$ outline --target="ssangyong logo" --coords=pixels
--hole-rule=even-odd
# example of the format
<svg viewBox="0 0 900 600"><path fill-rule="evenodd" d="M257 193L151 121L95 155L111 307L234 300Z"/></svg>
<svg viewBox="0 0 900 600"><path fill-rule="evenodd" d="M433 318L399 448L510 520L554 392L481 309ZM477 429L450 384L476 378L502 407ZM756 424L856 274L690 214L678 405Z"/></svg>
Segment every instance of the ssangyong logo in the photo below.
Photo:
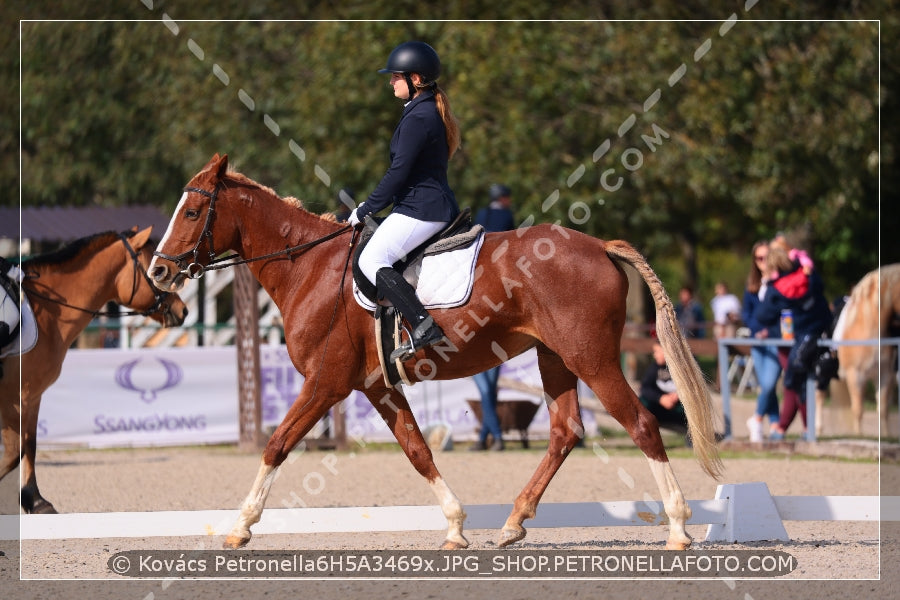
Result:
<svg viewBox="0 0 900 600"><path fill-rule="evenodd" d="M161 358L157 358L153 361L140 358L127 362L117 368L115 377L118 385L123 388L139 393L142 401L146 403L151 403L157 399L157 394L162 391L173 387L179 384L183 377L183 371L179 365L171 361ZM143 363L139 367L137 363Z"/></svg>

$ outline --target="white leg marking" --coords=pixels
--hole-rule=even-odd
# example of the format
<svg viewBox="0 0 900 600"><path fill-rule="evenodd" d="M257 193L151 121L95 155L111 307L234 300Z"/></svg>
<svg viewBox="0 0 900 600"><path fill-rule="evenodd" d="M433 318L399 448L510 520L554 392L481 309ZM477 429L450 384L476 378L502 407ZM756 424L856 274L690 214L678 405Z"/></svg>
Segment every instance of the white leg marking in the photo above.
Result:
<svg viewBox="0 0 900 600"><path fill-rule="evenodd" d="M278 468L262 463L252 487L242 506L240 515L229 536L244 539L250 539L250 526L259 521L268 495L277 473Z"/></svg>
<svg viewBox="0 0 900 600"><path fill-rule="evenodd" d="M670 526L668 547L682 545L686 547L690 545L691 539L684 529L686 520L690 518L691 511L685 499L669 462L658 461L648 458L651 471L657 483L666 513L669 519L669 528Z"/></svg>
<svg viewBox="0 0 900 600"><path fill-rule="evenodd" d="M469 543L463 535L463 526L466 516L466 514L459 500L442 478L438 477L434 481L429 483L433 492L438 500L444 515L448 521L448 526L447 541L467 547Z"/></svg>

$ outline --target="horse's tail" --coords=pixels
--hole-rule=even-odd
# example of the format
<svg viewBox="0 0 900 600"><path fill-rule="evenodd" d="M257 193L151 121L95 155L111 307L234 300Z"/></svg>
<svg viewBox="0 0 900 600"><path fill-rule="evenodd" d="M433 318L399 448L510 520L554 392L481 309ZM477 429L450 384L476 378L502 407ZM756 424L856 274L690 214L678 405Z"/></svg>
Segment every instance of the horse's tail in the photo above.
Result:
<svg viewBox="0 0 900 600"><path fill-rule="evenodd" d="M638 271L650 289L654 300L657 318L656 330L659 341L666 355L668 368L675 383L687 417L689 432L695 455L704 471L716 480L720 478L723 467L719 454L715 437L714 414L711 396L703 375L692 354L690 347L679 327L672 303L658 277L642 255L624 240L605 241L605 251L614 261L627 263Z"/></svg>

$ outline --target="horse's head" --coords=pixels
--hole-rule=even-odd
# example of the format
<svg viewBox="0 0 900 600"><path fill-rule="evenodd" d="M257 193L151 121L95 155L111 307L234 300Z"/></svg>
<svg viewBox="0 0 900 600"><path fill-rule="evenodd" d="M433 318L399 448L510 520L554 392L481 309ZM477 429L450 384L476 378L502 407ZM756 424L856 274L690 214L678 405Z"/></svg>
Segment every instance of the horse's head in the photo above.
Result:
<svg viewBox="0 0 900 600"><path fill-rule="evenodd" d="M164 326L180 326L187 316L188 310L182 299L177 294L157 289L146 272L153 258L152 246L147 244L153 227L148 227L142 231L122 234L123 245L127 254L126 263L132 265L132 269L124 269L116 279L117 302L150 317Z"/></svg>
<svg viewBox="0 0 900 600"><path fill-rule="evenodd" d="M225 246L216 247L215 242L221 241L228 236L217 235L217 220L216 203L224 189L223 180L227 171L228 162L227 155L220 156L216 153L199 173L193 177L185 188L168 228L156 250L148 272L156 286L165 291L176 291L182 287L186 278L200 278L205 268Z"/></svg>

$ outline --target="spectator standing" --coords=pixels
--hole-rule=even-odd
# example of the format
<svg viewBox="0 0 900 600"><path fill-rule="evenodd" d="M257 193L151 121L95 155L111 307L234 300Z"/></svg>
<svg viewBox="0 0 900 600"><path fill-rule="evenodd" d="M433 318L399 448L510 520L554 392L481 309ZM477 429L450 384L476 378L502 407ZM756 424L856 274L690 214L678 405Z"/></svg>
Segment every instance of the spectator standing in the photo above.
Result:
<svg viewBox="0 0 900 600"><path fill-rule="evenodd" d="M790 248L780 240L769 244L767 266L773 277L757 313L757 319L764 325L773 326L779 324L783 310L792 310L794 343L788 352L779 351L779 357L784 373L784 400L778 425L770 435L770 439L782 439L798 411L803 422L805 438L807 425L806 420L806 383L807 373L814 365L806 364L798 352L805 339L818 339L831 322L831 313L824 295L824 285L817 271L809 265L804 266L797 260L792 260L789 254Z"/></svg>
<svg viewBox="0 0 900 600"><path fill-rule="evenodd" d="M504 450L504 445L499 418L497 411L498 393L498 384L500 365L473 377L480 394L482 419L478 442L473 446L471 450ZM494 184L489 187L490 204L477 212L475 222L483 226L487 232L507 231L514 229L514 219L511 207L511 189L503 184ZM494 438L488 446L488 436Z"/></svg>
<svg viewBox="0 0 900 600"><path fill-rule="evenodd" d="M514 219L511 207L511 189L505 185L496 183L490 186L489 191L490 202L488 206L481 208L477 213L475 219L475 223L483 226L487 232L508 231L514 229Z"/></svg>
<svg viewBox="0 0 900 600"><path fill-rule="evenodd" d="M679 291L679 302L675 307L676 317L686 337L695 338L705 338L705 320L702 305L694 296L693 288L685 284Z"/></svg>
<svg viewBox="0 0 900 600"><path fill-rule="evenodd" d="M715 284L715 294L710 303L713 315L714 323L713 331L716 339L723 338L733 338L736 334L737 327L741 320L741 314L742 310L741 303L737 296L729 292L726 282L721 281Z"/></svg>
<svg viewBox="0 0 900 600"><path fill-rule="evenodd" d="M777 394L777 386L782 370L777 346L751 346L751 355L754 370L759 387L755 412L747 421L751 442L761 442L763 438L763 418L768 417L770 434L777 431L779 419L779 402ZM781 337L779 325L764 326L757 318L758 309L766 293L768 279L765 275L769 248L767 241L758 241L752 248L752 261L743 298L742 321L755 339L777 339Z"/></svg>

